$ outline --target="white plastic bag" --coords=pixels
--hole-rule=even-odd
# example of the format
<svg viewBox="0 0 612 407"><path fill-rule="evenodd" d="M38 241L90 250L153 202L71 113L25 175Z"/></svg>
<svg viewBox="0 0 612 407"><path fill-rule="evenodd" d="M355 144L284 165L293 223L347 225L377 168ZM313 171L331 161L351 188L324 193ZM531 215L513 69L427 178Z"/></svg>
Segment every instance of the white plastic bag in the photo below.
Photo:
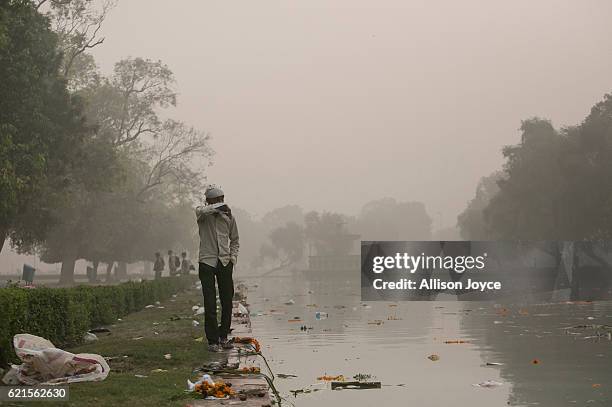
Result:
<svg viewBox="0 0 612 407"><path fill-rule="evenodd" d="M28 334L18 334L14 336L13 342L16 353L23 363L18 366L13 366L17 371L17 378L21 383L29 385L53 385L87 381L100 381L106 378L110 370L109 366L102 356L94 354L74 354L57 348L49 341L40 337Z"/></svg>

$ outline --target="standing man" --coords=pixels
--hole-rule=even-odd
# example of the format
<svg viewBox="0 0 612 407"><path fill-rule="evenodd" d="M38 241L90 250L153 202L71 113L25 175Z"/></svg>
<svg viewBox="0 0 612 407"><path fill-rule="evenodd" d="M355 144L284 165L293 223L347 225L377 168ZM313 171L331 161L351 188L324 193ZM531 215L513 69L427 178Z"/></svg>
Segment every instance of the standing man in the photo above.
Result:
<svg viewBox="0 0 612 407"><path fill-rule="evenodd" d="M168 250L168 260L169 272L170 276L175 276L177 273L177 269L180 265L180 260L175 256L174 255L172 250Z"/></svg>
<svg viewBox="0 0 612 407"><path fill-rule="evenodd" d="M201 281L204 300L205 318L205 331L210 351L219 351L220 346L225 349L231 349L232 345L228 338L230 331L232 312L232 302L234 291L232 272L237 260L239 248L239 239L237 225L229 207L224 202L224 193L220 188L210 187L205 191L206 205L197 207L196 214L200 238L199 267L199 277ZM221 325L217 324L215 278L218 287L221 309Z"/></svg>
<svg viewBox="0 0 612 407"><path fill-rule="evenodd" d="M163 270L164 270L165 266L164 261L160 253L161 252L157 252L156 251L155 256L156 257L153 269L155 274L155 279L157 279L161 278Z"/></svg>
<svg viewBox="0 0 612 407"><path fill-rule="evenodd" d="M189 275L190 271L193 267L190 261L187 257L187 252L182 252L181 256L182 258L180 269L182 275Z"/></svg>

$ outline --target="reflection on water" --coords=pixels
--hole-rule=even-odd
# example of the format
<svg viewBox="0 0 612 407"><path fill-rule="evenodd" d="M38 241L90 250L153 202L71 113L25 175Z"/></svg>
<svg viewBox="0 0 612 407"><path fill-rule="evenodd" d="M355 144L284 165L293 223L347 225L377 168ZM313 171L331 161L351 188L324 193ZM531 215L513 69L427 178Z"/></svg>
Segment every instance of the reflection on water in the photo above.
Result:
<svg viewBox="0 0 612 407"><path fill-rule="evenodd" d="M566 329L573 326L612 325L612 302L519 306L469 302L380 302L364 303L360 301L359 273L331 274L303 273L283 274L248 280L254 334L258 337L275 373L296 374L298 378L276 379L276 387L298 406L364 406L387 405L444 406L612 406L612 344L605 329L578 328ZM311 386L323 374L352 376L359 373L374 375L383 385L382 390L326 390L292 396L289 391ZM501 385L490 389L473 386L488 380L499 381ZM441 358L432 362L426 357L434 353ZM444 344L450 340L470 343ZM487 366L487 362L501 365Z"/></svg>

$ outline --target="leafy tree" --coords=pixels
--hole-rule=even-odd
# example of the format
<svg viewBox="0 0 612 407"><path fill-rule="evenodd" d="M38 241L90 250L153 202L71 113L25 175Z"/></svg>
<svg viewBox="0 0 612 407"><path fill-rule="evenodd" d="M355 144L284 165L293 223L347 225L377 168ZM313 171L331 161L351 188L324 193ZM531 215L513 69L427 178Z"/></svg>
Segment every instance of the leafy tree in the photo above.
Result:
<svg viewBox="0 0 612 407"><path fill-rule="evenodd" d="M284 266L297 262L303 258L305 244L303 227L291 221L284 226L278 227L271 232L269 236L270 241L276 249L277 253L281 253L283 257L281 264Z"/></svg>
<svg viewBox="0 0 612 407"><path fill-rule="evenodd" d="M499 191L498 182L502 179L503 175L502 171L497 171L486 177L481 178L476 189L475 197L469 202L465 210L457 217L457 222L460 232L462 238L468 240L485 240L489 239L491 234L488 228L484 215L484 211L491 200Z"/></svg>
<svg viewBox="0 0 612 407"><path fill-rule="evenodd" d="M304 217L304 232L306 239L310 246L310 250L309 254L323 255L345 255L350 253L355 241L358 239L358 235L354 235L349 233L346 226L349 221L348 217L342 214L326 212L320 213L313 211L308 213Z"/></svg>
<svg viewBox="0 0 612 407"><path fill-rule="evenodd" d="M49 28L48 20L37 12L31 3L25 0L9 0L1 3L0 8L0 97L0 240L2 245L9 233L18 249L27 250L36 242L42 240L53 223L53 218L49 213L49 207L71 181L66 172L82 157L81 140L86 132L78 100L68 93L65 82L60 73L61 55L57 50L57 37Z"/></svg>
<svg viewBox="0 0 612 407"><path fill-rule="evenodd" d="M426 210L424 204L420 202L398 202L392 198L383 198L383 199L372 201L364 205L357 219L356 229L361 233L362 240L428 240L431 236L432 221Z"/></svg>

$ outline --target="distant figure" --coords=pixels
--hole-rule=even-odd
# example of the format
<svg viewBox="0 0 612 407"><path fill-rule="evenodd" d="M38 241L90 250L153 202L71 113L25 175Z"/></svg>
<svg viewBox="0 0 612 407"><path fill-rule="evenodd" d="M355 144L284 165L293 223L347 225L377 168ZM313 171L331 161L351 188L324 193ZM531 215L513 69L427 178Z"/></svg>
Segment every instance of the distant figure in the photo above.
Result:
<svg viewBox="0 0 612 407"><path fill-rule="evenodd" d="M182 259L180 268L181 272L181 274L185 275L189 275L190 271L191 270L195 268L191 265L190 261L187 257L187 253L182 251L181 255Z"/></svg>
<svg viewBox="0 0 612 407"><path fill-rule="evenodd" d="M181 265L180 261L178 257L174 255L172 250L168 250L168 263L170 276L174 276L177 274L177 270L180 266Z"/></svg>
<svg viewBox="0 0 612 407"><path fill-rule="evenodd" d="M206 205L197 207L196 214L200 238L199 265L199 277L201 281L204 300L205 318L205 330L209 351L218 352L220 346L225 349L232 349L232 343L227 339L230 332L234 290L232 274L236 262L239 249L239 237L236 222L228 205L224 203L224 193L220 188L212 187L205 190ZM221 307L221 325L217 325L215 278L217 283Z"/></svg>
<svg viewBox="0 0 612 407"><path fill-rule="evenodd" d="M165 265L163 258L160 253L161 252L156 252L155 255L156 257L153 269L155 274L155 279L157 279L161 278Z"/></svg>

